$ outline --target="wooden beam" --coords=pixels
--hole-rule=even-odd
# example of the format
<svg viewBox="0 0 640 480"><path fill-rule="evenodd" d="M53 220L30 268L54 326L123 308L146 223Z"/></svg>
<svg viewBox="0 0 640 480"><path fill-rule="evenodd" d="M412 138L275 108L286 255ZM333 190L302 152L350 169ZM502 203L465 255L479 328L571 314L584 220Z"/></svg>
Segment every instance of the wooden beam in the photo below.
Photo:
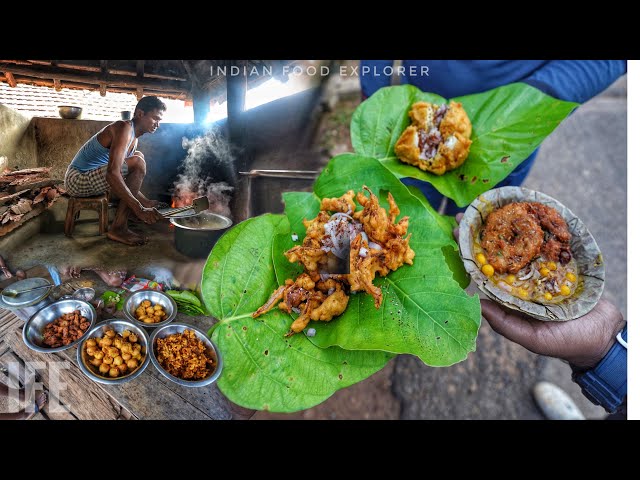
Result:
<svg viewBox="0 0 640 480"><path fill-rule="evenodd" d="M34 217L35 217L45 210L46 207L43 202L35 205L32 210L28 212L18 221L11 221L4 225L0 226L0 237L2 237L8 233L24 224L29 220Z"/></svg>
<svg viewBox="0 0 640 480"><path fill-rule="evenodd" d="M136 66L137 76L140 80L142 78L145 76L144 71L144 60L137 60L136 62Z"/></svg>
<svg viewBox="0 0 640 480"><path fill-rule="evenodd" d="M142 87L138 87L136 90L136 96L138 101L143 98L144 94L143 88Z"/></svg>
<svg viewBox="0 0 640 480"><path fill-rule="evenodd" d="M62 86L60 80L56 78L53 79L54 85L54 89L59 92L60 90L61 92Z"/></svg>
<svg viewBox="0 0 640 480"><path fill-rule="evenodd" d="M12 73L8 71L5 71L5 75L8 83L10 87L14 88L18 85L17 84L14 77Z"/></svg>
<svg viewBox="0 0 640 480"><path fill-rule="evenodd" d="M184 89L179 90L154 88L145 88L145 94L158 96L175 99L183 99L191 98L188 90ZM55 87L54 82L50 79L39 79L28 77L16 77L17 84L27 84L48 87ZM73 89L95 91L99 91L99 86L94 84L89 84L65 81L63 87ZM107 85L106 91L110 92L119 93L136 94L136 89L132 88ZM0 75L0 82L5 79Z"/></svg>
<svg viewBox="0 0 640 480"><path fill-rule="evenodd" d="M8 63L20 65L31 65L30 61L26 60L16 60L6 59L2 59L1 61L0 59L0 64Z"/></svg>
<svg viewBox="0 0 640 480"><path fill-rule="evenodd" d="M91 72L100 72L100 67L87 66L83 65L78 65L63 63L58 63L58 67L67 69L84 71Z"/></svg>
<svg viewBox="0 0 640 480"><path fill-rule="evenodd" d="M71 73L65 72L60 69L49 69L38 67L32 67L18 66L12 68L12 73L20 75L43 79L57 78L64 81L79 82L97 85L102 81L106 81L107 85L135 88L169 89L180 91L185 90L187 86L182 82L167 80L141 78L119 78L108 74L105 80L91 72L87 74L79 73Z"/></svg>

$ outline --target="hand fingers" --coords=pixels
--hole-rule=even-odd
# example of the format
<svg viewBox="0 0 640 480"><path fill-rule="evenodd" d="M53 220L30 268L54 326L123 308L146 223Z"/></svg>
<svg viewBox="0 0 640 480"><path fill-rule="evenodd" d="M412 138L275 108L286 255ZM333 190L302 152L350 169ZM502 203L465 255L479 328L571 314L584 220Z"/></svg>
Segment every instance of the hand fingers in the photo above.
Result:
<svg viewBox="0 0 640 480"><path fill-rule="evenodd" d="M461 221L464 215L464 213L460 212L461 213L457 213L455 217L457 223L459 224Z"/></svg>
<svg viewBox="0 0 640 480"><path fill-rule="evenodd" d="M481 302L483 316L488 322L494 331L510 340L519 344L532 351L536 351L537 333L537 322L535 319L529 320L515 313L507 313L496 303L490 300L482 299Z"/></svg>

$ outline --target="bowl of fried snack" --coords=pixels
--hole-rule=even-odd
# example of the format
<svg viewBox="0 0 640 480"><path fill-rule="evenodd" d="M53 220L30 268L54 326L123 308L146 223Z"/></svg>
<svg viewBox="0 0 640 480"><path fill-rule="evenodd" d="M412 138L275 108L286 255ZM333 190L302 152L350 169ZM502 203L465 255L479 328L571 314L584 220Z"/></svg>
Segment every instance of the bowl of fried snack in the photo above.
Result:
<svg viewBox="0 0 640 480"><path fill-rule="evenodd" d="M180 385L188 387L200 387L208 385L216 381L221 374L223 364L219 349L204 332L187 324L173 323L156 329L151 336L150 344L151 348L151 361L161 374L168 379Z"/></svg>
<svg viewBox="0 0 640 480"><path fill-rule="evenodd" d="M78 364L83 373L96 382L104 384L122 384L132 380L140 375L147 367L150 361L148 351L149 337L145 330L131 322L119 319L110 319L96 325L89 333L78 349L77 358Z"/></svg>
<svg viewBox="0 0 640 480"><path fill-rule="evenodd" d="M178 312L177 304L174 299L162 292L155 290L140 290L130 295L124 303L123 311L128 320L139 326L150 328L160 327L168 324L175 319Z"/></svg>
<svg viewBox="0 0 640 480"><path fill-rule="evenodd" d="M84 301L76 299L65 299L53 303L43 308L33 315L26 323L23 330L23 341L32 350L44 353L51 353L63 351L76 345L86 336L95 323L97 317L96 312L92 305Z"/></svg>
<svg viewBox="0 0 640 480"><path fill-rule="evenodd" d="M605 273L603 257L594 238L581 220L559 201L543 193L519 187L503 187L488 191L478 197L467 209L460 224L460 252L465 268L481 290L491 299L509 308L545 321L567 321L583 316L595 306L603 292Z"/></svg>

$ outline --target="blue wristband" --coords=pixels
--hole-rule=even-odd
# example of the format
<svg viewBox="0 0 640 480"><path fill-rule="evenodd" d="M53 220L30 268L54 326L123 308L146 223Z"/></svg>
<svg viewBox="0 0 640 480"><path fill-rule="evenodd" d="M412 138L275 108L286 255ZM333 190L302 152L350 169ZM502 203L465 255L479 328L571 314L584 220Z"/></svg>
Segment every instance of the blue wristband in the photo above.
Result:
<svg viewBox="0 0 640 480"><path fill-rule="evenodd" d="M618 334L616 342L597 366L575 377L576 383L581 386L583 394L592 402L601 406L611 413L616 412L622 404L627 394L627 326Z"/></svg>

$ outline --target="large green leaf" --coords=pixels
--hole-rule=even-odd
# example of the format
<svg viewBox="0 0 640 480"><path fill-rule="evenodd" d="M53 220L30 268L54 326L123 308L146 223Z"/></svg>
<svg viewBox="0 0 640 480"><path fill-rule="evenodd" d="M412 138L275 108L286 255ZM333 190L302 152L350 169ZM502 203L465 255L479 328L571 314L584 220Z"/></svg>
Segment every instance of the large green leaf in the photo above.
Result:
<svg viewBox="0 0 640 480"><path fill-rule="evenodd" d="M380 159L388 157L395 157L394 146L400 135L409 123L408 113L413 103L420 101L441 104L446 100L438 95L422 92L418 88L410 86L401 87L389 87L378 90L371 98L359 105L352 117L351 126L351 138L355 153Z"/></svg>
<svg viewBox="0 0 640 480"><path fill-rule="evenodd" d="M349 351L336 347L323 349L313 345L303 334L288 338L283 337L292 320L288 315L277 309L257 319L251 318L251 313L261 306L278 286L273 266L272 249L274 238L290 238L290 227L285 215L263 215L240 223L222 237L211 252L204 269L202 280L202 295L206 306L219 321L209 333L220 349L224 364L223 372L218 382L219 389L232 401L244 407L281 412L291 412L311 407L323 401L336 391L364 379L382 368L393 355L377 351L366 352Z"/></svg>
<svg viewBox="0 0 640 480"><path fill-rule="evenodd" d="M387 208L386 192L391 191L400 209L400 216L410 215L409 231L412 235L410 244L416 253L413 266L405 265L383 278L377 278L374 283L383 290L383 305L376 310L372 297L363 293L352 295L347 310L340 316L330 322L314 322L313 326L317 332L312 341L321 347L338 346L350 350L382 350L395 353L409 353L419 356L427 365L440 366L450 365L465 359L469 352L475 350L475 342L481 318L478 296L469 297L458 283L468 283L452 234L451 222L441 217L429 206L416 196L375 159L352 154L344 154L333 159L317 180L313 194L297 195L285 195L285 212L292 223L304 217L308 219L315 217L319 209L319 198L336 197L351 189L360 190L366 184ZM274 264L280 285L287 278L293 278L291 266L282 253L292 246L293 242L289 236L281 235L274 244Z"/></svg>
<svg viewBox="0 0 640 480"><path fill-rule="evenodd" d="M535 88L522 83L514 83L482 93L459 97L452 99L461 102L472 123L472 144L468 158L462 166L439 176L401 162L395 157L394 146L400 135L409 123L408 110L415 101L430 101L433 95L425 93L410 85L388 87L381 89L360 105L354 114L351 125L352 142L356 153L376 157L398 177L411 177L431 183L443 195L454 200L459 207L466 206L479 195L493 187L507 176L540 145L543 140L577 107L577 103L562 101L549 96ZM441 103L445 100L440 98L432 102Z"/></svg>

